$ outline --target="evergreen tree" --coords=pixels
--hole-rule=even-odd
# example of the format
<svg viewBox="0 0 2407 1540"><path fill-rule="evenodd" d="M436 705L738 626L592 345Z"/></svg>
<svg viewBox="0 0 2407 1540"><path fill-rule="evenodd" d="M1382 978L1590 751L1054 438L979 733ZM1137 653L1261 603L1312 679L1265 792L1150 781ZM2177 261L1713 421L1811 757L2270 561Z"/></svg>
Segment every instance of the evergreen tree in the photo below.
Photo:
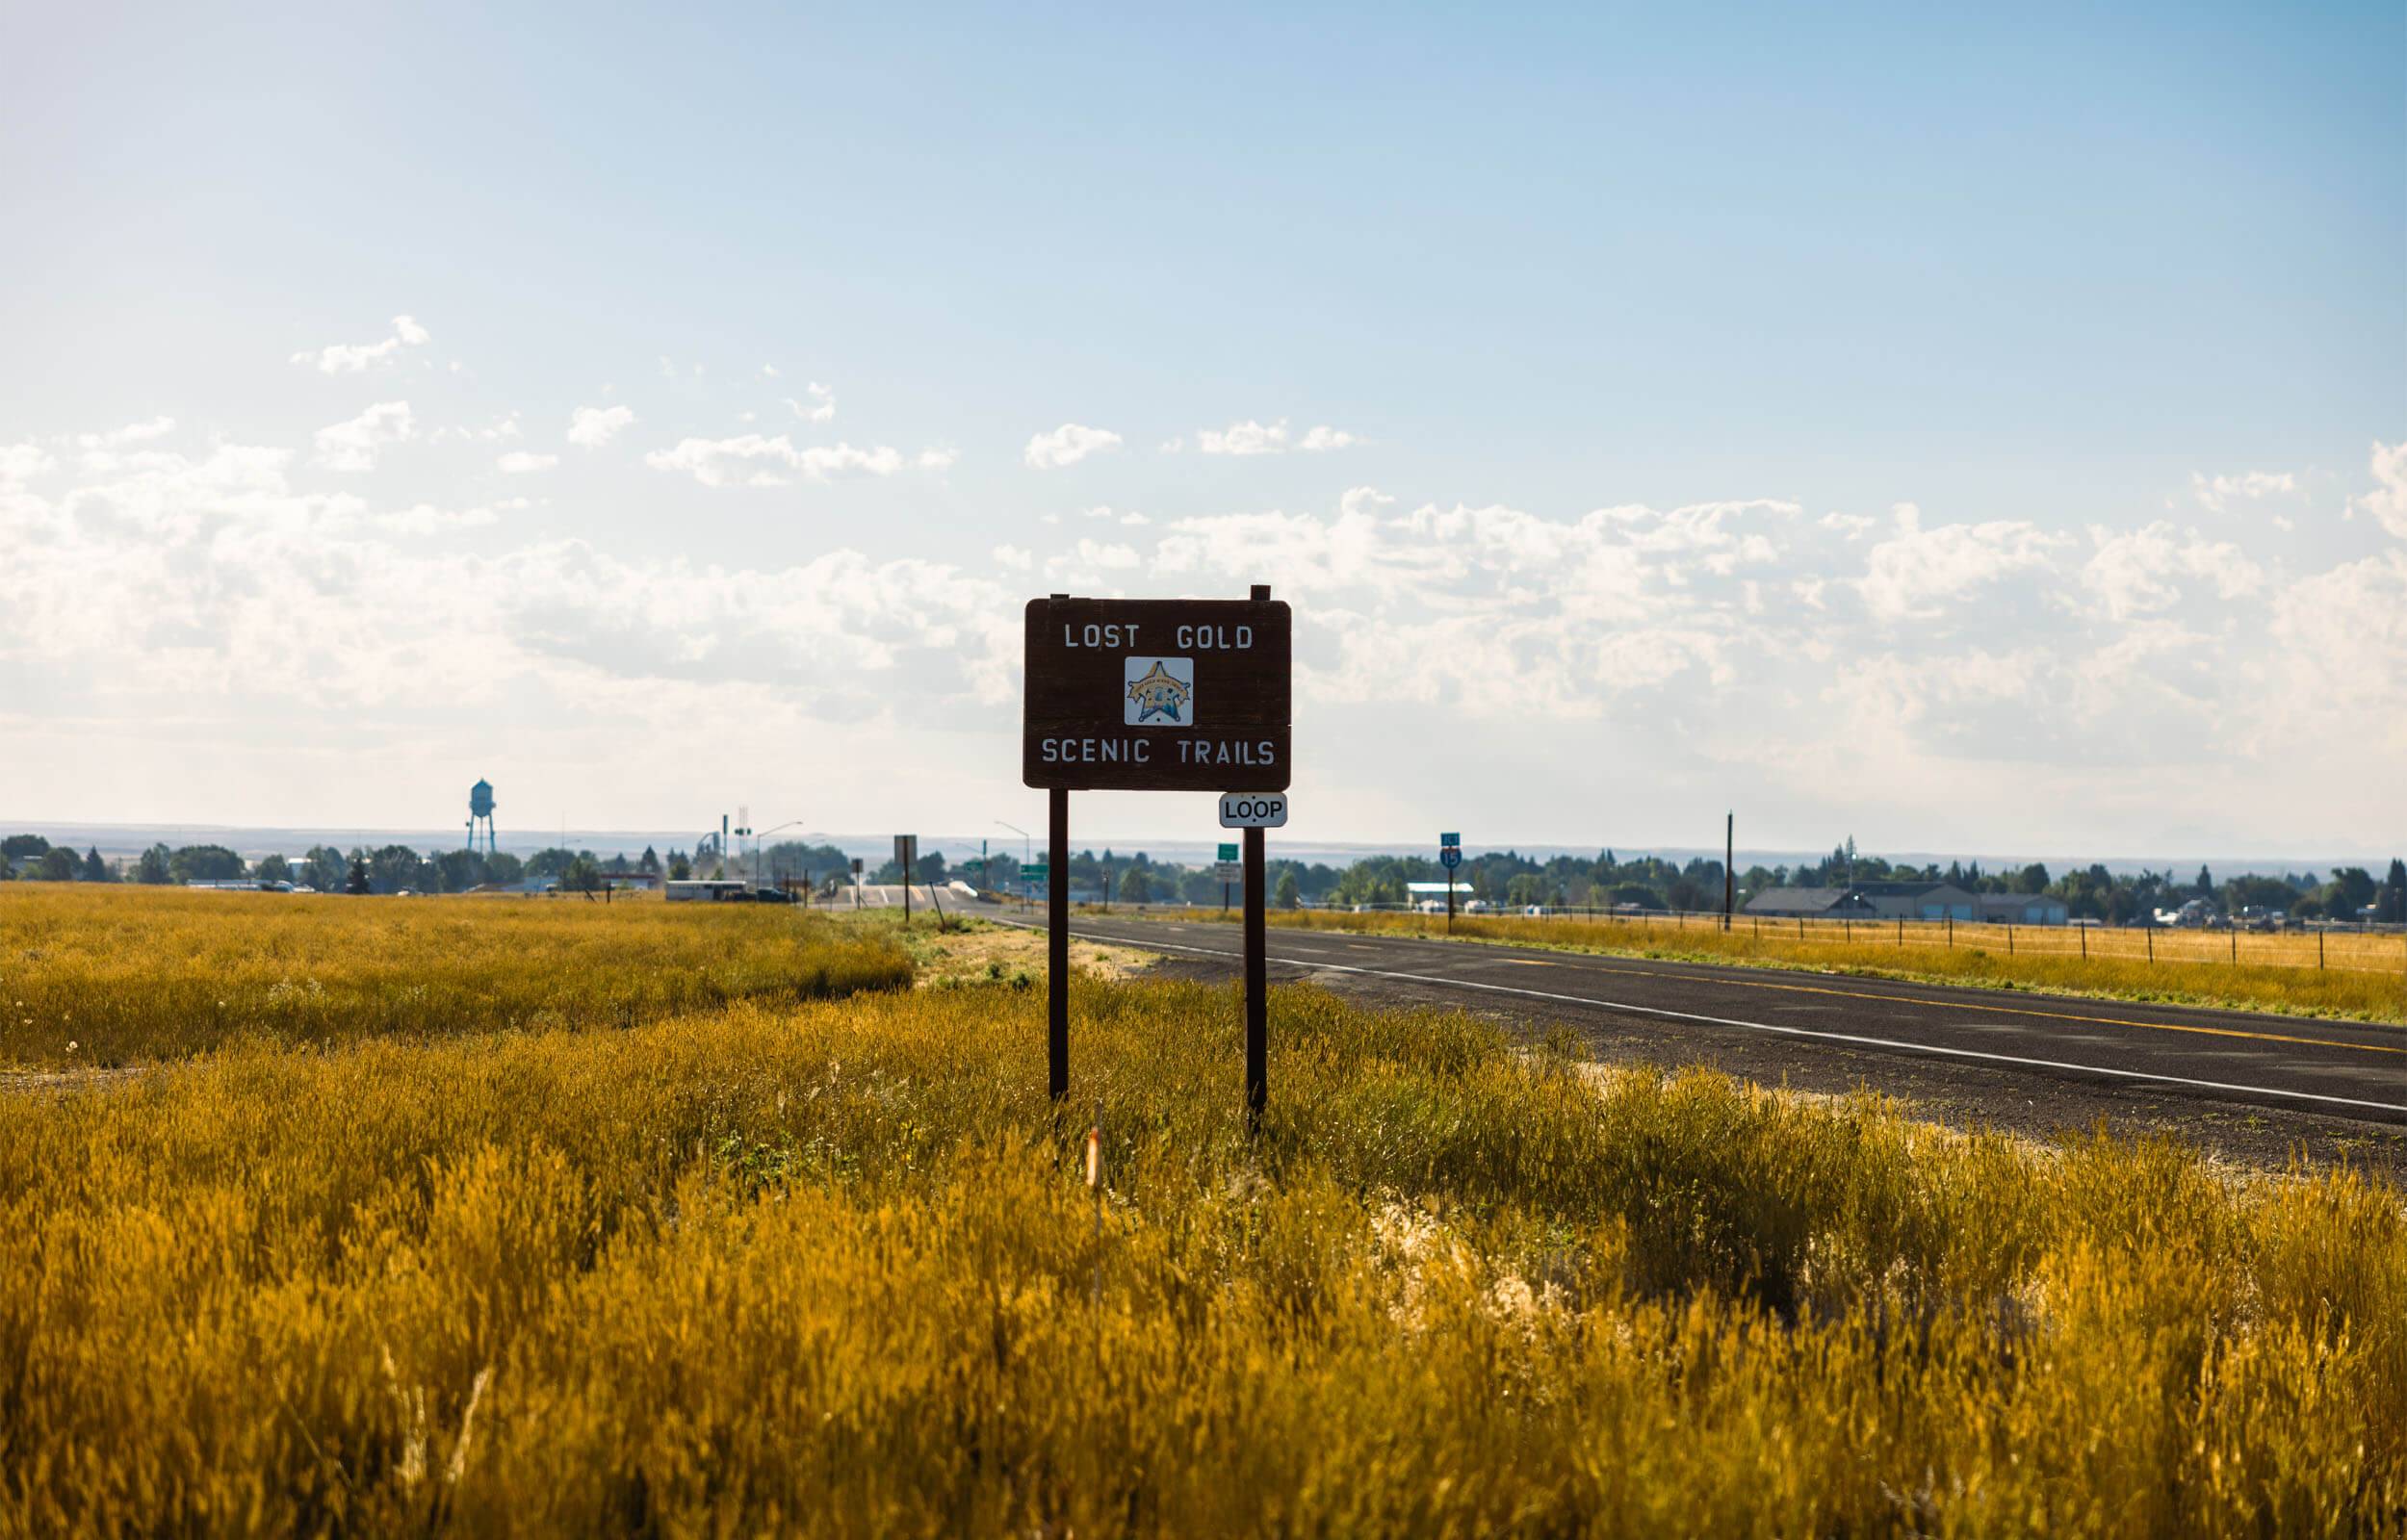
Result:
<svg viewBox="0 0 2407 1540"><path fill-rule="evenodd" d="M172 879L170 851L163 842L147 848L137 860L136 881L141 884L154 886L168 885Z"/></svg>
<svg viewBox="0 0 2407 1540"><path fill-rule="evenodd" d="M2395 858L2390 864L2377 903L2376 920L2391 924L2407 923L2407 862Z"/></svg>
<svg viewBox="0 0 2407 1540"><path fill-rule="evenodd" d="M112 872L94 846L89 849L82 867L81 880L87 882L109 882L114 880Z"/></svg>
<svg viewBox="0 0 2407 1540"><path fill-rule="evenodd" d="M373 891L366 854L362 851L354 851L350 859L349 872L343 888L346 893L356 896L368 895Z"/></svg>

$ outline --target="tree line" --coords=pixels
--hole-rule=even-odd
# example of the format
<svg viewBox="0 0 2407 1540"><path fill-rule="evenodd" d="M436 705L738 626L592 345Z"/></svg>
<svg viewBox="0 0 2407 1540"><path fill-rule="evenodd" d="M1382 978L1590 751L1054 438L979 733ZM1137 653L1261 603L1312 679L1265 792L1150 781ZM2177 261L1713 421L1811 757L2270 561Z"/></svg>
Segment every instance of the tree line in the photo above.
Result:
<svg viewBox="0 0 2407 1540"><path fill-rule="evenodd" d="M731 858L712 851L599 855L590 850L546 849L526 858L455 849L424 853L395 843L378 848L317 846L296 860L272 854L250 862L224 845L152 846L134 859L112 861L23 833L0 840L0 879L179 885L195 881L288 882L329 893L450 893L550 880L570 891L596 891L615 876L805 878L823 892L850 880L850 858L834 845L785 842ZM2170 870L2114 874L2099 863L2056 874L2040 863L1991 871L1976 860L1918 865L1859 853L1851 838L1816 861L1746 869L1734 884L1737 904L1777 886L1841 887L1872 882L1944 881L1971 891L2057 896L2073 917L2129 924L2199 899L2228 916L2255 911L2305 919L2407 923L2407 863L2394 858L2379 880L2365 866L2333 867L2328 874L2247 872L2218 880L2205 867L2187 880ZM1475 900L1507 909L1634 907L1656 911L1718 911L1723 898L1723 863L1706 856L1678 862L1646 854L1624 858L1608 848L1593 859L1560 854L1542 860L1509 850L1469 857L1454 875ZM1373 856L1343 866L1272 860L1265 868L1274 905L1405 905L1410 883L1441 883L1447 872L1431 857ZM1129 903L1220 904L1225 890L1211 865L1168 861L1106 849L1078 851L1068 866L1071 888ZM999 851L957 860L930 850L916 861L910 880L935 886L958 879L994 891L1017 889L1019 859ZM891 857L863 874L872 884L899 884L904 874Z"/></svg>
<svg viewBox="0 0 2407 1540"><path fill-rule="evenodd" d="M320 891L360 894L452 893L550 881L570 891L598 891L612 879L640 874L682 880L693 874L694 860L674 849L665 860L649 845L638 857L555 847L525 857L453 849L423 853L400 844L344 850L321 843L296 859L273 853L249 861L231 848L213 843L175 847L156 843L129 860L106 860L94 847L81 856L38 834L22 834L0 839L0 879L175 886L195 882L289 883Z"/></svg>

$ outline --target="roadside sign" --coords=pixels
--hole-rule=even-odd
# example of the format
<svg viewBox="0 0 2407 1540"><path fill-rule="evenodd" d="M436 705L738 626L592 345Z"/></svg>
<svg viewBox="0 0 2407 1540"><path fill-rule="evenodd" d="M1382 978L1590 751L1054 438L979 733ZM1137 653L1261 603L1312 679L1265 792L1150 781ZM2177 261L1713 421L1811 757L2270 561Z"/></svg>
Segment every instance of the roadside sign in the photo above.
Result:
<svg viewBox="0 0 2407 1540"><path fill-rule="evenodd" d="M1224 863L1238 861L1241 858L1239 845L1232 843L1220 843L1218 847L1217 861Z"/></svg>
<svg viewBox="0 0 2407 1540"><path fill-rule="evenodd" d="M850 871L857 878L865 871L865 860L861 858L852 858L850 861Z"/></svg>
<svg viewBox="0 0 2407 1540"><path fill-rule="evenodd" d="M1216 863L1214 870L1216 879L1224 883L1236 883L1242 881L1244 875L1242 862L1237 860L1224 860Z"/></svg>
<svg viewBox="0 0 2407 1540"><path fill-rule="evenodd" d="M1092 789L1210 791L1221 793L1222 826L1244 829L1240 860L1216 868L1244 890L1244 1096L1249 1133L1258 1133L1268 1094L1265 830L1286 822L1285 792L1291 781L1292 615L1265 584L1252 584L1246 600L1115 600L1055 594L1028 601L1024 610L1022 783L1048 791L1048 841L1053 866L1070 863L1070 792ZM1057 1104L1070 1094L1069 894L1067 882L1048 885L1048 1091Z"/></svg>
<svg viewBox="0 0 2407 1540"><path fill-rule="evenodd" d="M1219 817L1223 828L1279 828L1286 825L1289 807L1288 798L1282 794L1260 794L1229 793L1219 798Z"/></svg>
<svg viewBox="0 0 2407 1540"><path fill-rule="evenodd" d="M1439 857L1440 864L1450 871L1459 867L1462 861L1462 853L1459 847L1449 847L1441 850Z"/></svg>
<svg viewBox="0 0 2407 1540"><path fill-rule="evenodd" d="M1022 776L1025 785L1044 788L1283 791L1290 782L1291 612L1282 601L1120 601L1062 596L1030 601L1026 607Z"/></svg>
<svg viewBox="0 0 2407 1540"><path fill-rule="evenodd" d="M1461 834L1454 832L1441 833L1438 842L1441 847L1459 847L1462 843Z"/></svg>
<svg viewBox="0 0 2407 1540"><path fill-rule="evenodd" d="M1046 881L1049 870L1048 866L1041 864L1022 864L1019 869L1021 881L1032 883Z"/></svg>

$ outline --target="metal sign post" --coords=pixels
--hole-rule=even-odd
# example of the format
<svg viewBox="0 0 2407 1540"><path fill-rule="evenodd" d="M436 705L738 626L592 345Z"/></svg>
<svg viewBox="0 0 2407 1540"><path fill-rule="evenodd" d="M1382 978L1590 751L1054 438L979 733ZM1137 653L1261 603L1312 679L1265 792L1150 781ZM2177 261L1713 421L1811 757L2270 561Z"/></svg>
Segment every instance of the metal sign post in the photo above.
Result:
<svg viewBox="0 0 2407 1540"><path fill-rule="evenodd" d="M1048 892L1048 1085L1056 1100L1068 1094L1068 793L1075 788L1225 792L1224 805L1245 793L1283 793L1290 780L1292 624L1290 608L1257 584L1245 601L1121 601L1054 595L1026 605L1022 781L1048 792L1052 881ZM1262 833L1263 817L1245 835L1247 1104L1251 1126L1267 1098ZM1283 824L1284 797L1254 797L1253 802L1276 802Z"/></svg>
<svg viewBox="0 0 2407 1540"><path fill-rule="evenodd" d="M913 870L917 860L916 835L899 834L894 837L894 859L901 872L903 891L904 924L909 925L912 912L911 886Z"/></svg>
<svg viewBox="0 0 2407 1540"><path fill-rule="evenodd" d="M1439 861L1445 873L1447 928L1449 936L1453 933L1456 909L1455 873L1462 861L1461 836L1458 832L1441 832Z"/></svg>
<svg viewBox="0 0 2407 1540"><path fill-rule="evenodd" d="M1068 788L1056 786L1048 794L1048 1092L1056 1102L1066 1097L1069 1091L1068 942L1070 848L1068 827Z"/></svg>
<svg viewBox="0 0 2407 1540"><path fill-rule="evenodd" d="M1725 812L1725 887L1722 928L1726 933L1731 929L1734 911L1734 810Z"/></svg>
<svg viewBox="0 0 2407 1540"><path fill-rule="evenodd" d="M1259 826L1243 831L1245 986L1245 1101L1249 1133L1257 1132L1267 1097L1265 832Z"/></svg>

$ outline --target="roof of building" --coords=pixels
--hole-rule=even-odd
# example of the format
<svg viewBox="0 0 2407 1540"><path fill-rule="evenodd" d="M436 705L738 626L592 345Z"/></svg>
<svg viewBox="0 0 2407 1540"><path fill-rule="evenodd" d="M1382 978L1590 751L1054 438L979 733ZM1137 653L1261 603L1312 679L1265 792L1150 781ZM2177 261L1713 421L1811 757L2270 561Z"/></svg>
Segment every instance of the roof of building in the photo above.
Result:
<svg viewBox="0 0 2407 1540"><path fill-rule="evenodd" d="M1745 909L1751 911L1815 913L1826 911L1848 900L1853 890L1836 887L1792 887L1768 888L1750 898Z"/></svg>

